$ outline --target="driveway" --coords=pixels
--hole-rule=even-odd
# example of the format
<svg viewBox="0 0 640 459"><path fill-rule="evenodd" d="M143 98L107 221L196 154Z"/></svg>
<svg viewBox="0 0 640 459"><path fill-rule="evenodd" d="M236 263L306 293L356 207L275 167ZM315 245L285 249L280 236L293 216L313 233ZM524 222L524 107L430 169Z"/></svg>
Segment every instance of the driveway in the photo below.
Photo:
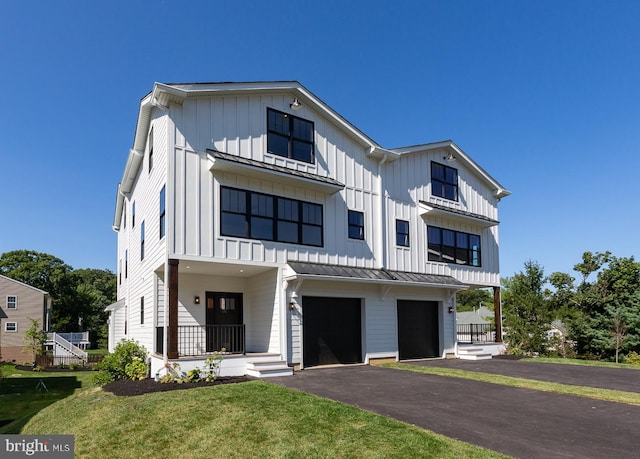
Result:
<svg viewBox="0 0 640 459"><path fill-rule="evenodd" d="M332 368L317 368L296 372L293 376L269 379L271 382L338 401L393 418L457 439L521 458L625 458L638 457L638 444L637 435L640 430L640 407L466 380L363 365Z"/></svg>
<svg viewBox="0 0 640 459"><path fill-rule="evenodd" d="M543 363L524 360L511 360L500 358L474 361L455 359L444 360L440 359L435 359L407 362L413 365L442 367L502 375L551 382L640 393L640 369L612 368L581 365L574 365Z"/></svg>

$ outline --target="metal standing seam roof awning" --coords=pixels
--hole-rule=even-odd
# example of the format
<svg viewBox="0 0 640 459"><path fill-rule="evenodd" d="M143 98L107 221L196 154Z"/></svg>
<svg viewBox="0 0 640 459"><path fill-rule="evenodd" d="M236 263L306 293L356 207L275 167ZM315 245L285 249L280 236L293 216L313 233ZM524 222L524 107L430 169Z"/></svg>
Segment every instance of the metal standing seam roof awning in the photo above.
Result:
<svg viewBox="0 0 640 459"><path fill-rule="evenodd" d="M454 289L464 289L468 288L465 284L450 276L397 271L384 269L349 267L336 265L289 261L288 265L295 274L290 276L285 276L285 280L295 279L326 280L346 282L357 282L379 284L390 286L411 286L432 287Z"/></svg>
<svg viewBox="0 0 640 459"><path fill-rule="evenodd" d="M333 178L318 175L308 172L295 170L285 167L267 163L222 152L210 149L207 149L207 154L209 159L211 171L220 171L229 172L261 179L272 180L277 179L278 182L294 186L302 187L329 194L332 194L344 189L345 185Z"/></svg>

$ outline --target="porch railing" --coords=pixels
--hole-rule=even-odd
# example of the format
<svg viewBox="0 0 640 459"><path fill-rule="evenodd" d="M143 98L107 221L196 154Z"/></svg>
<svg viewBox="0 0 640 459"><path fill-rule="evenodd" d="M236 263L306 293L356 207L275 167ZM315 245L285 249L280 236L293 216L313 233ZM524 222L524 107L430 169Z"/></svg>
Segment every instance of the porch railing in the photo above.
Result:
<svg viewBox="0 0 640 459"><path fill-rule="evenodd" d="M245 354L245 324L238 325L178 326L178 354L181 356L200 356L215 352L223 352L234 354ZM156 353L163 353L164 337L164 331L163 327L156 327Z"/></svg>
<svg viewBox="0 0 640 459"><path fill-rule="evenodd" d="M496 328L494 324L457 324L457 341L461 343L484 343L495 342L496 334Z"/></svg>

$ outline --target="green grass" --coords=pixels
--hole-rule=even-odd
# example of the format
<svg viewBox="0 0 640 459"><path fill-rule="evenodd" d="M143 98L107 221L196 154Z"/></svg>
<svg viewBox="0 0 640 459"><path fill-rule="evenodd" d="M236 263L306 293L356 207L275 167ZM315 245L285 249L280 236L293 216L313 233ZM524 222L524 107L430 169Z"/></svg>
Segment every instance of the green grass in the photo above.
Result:
<svg viewBox="0 0 640 459"><path fill-rule="evenodd" d="M38 372L17 370L14 365L3 364L1 370L4 377L0 382L0 430L0 434L6 434L19 433L20 428L33 416L44 408L83 389L92 386L92 378L95 373L90 371L76 372Z"/></svg>
<svg viewBox="0 0 640 459"><path fill-rule="evenodd" d="M506 457L497 453L454 440L401 422L316 396L295 391L262 381L252 381L247 383L223 385L129 397L119 397L97 388L80 392L44 409L22 429L22 434L74 434L76 457L111 458L117 453L118 458L171 457L199 458L204 457L232 457L401 458L411 457L464 458Z"/></svg>
<svg viewBox="0 0 640 459"><path fill-rule="evenodd" d="M86 350L87 354L92 355L104 355L108 354L108 349L102 348L98 349L88 349Z"/></svg>
<svg viewBox="0 0 640 459"><path fill-rule="evenodd" d="M633 365L621 363L577 359L555 358L540 357L536 358L531 358L521 359L524 361L542 363L550 363L574 365L595 366L599 367L631 369L640 370L640 365Z"/></svg>
<svg viewBox="0 0 640 459"><path fill-rule="evenodd" d="M509 386L582 397L628 404L633 405L640 405L640 393L629 392L581 386L576 386L500 375L455 369L421 366L399 363L388 363L379 365L385 367L433 375L449 377L453 377Z"/></svg>

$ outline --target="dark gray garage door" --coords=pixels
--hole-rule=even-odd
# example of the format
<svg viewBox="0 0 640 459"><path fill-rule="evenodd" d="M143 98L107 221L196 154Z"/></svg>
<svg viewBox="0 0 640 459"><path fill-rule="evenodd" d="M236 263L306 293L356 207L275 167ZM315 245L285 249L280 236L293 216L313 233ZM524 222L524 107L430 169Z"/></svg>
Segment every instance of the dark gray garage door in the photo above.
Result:
<svg viewBox="0 0 640 459"><path fill-rule="evenodd" d="M361 334L361 300L350 298L332 298L304 296L302 300L303 320L303 358L305 367L332 364L362 363Z"/></svg>
<svg viewBox="0 0 640 459"><path fill-rule="evenodd" d="M438 308L438 303L430 301L419 301L397 300L398 337L399 359L413 359L435 357L439 357Z"/></svg>

